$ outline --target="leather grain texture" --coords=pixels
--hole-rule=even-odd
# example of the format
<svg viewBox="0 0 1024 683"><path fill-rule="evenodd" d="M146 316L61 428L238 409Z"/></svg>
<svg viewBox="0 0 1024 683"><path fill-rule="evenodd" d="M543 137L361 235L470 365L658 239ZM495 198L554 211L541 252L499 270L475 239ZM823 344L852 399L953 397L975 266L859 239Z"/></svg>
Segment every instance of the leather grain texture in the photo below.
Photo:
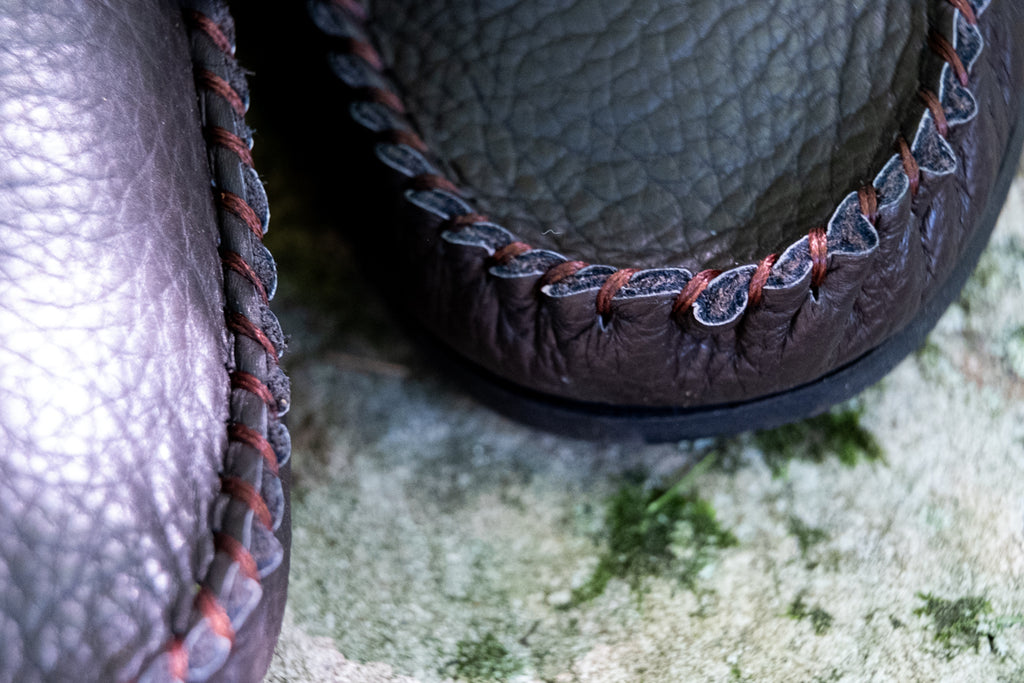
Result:
<svg viewBox="0 0 1024 683"><path fill-rule="evenodd" d="M125 3L4 2L0 12L0 312L0 626L0 681L121 681L133 678L175 633L186 630L197 581L213 554L209 515L227 442L229 348L224 322L224 296L208 164L199 127L192 68L180 8L173 2Z"/></svg>
<svg viewBox="0 0 1024 683"><path fill-rule="evenodd" d="M856 359L906 328L951 274L979 225L1022 111L1021 86L1024 77L1024 6L1004 0L971 0L976 27L947 0L930 0L916 7L927 21L915 23L897 49L908 61L896 72L875 69L875 51L851 49L834 76L837 82L869 93L876 79L910 104L905 118L866 115L863 130L875 130L875 142L857 141L852 152L826 133L824 144L783 135L773 138L780 156L813 148L823 164L845 169L859 153L878 162L847 178L848 185L833 194L810 170L798 182L829 196L828 211L779 244L773 244L744 261L735 253L721 253L685 270L668 260L631 275L609 298L605 288L617 269L645 266L647 227L634 234L619 225L621 248L638 254L624 262L613 262L614 250L601 252L590 266L577 251L552 252L547 242L510 231L502 215L482 216L473 178L442 177L452 162L430 148L433 124L459 123L461 114L443 106L440 114L407 104L408 118L394 99L414 99L418 86L387 66L389 59L423 61L418 55L449 50L480 38L432 24L410 48L402 40L382 44L380 57L365 48L389 21L375 2L364 24L359 10L322 8L313 15L323 32L343 38L328 62L350 91L349 113L366 134L363 153L380 161L372 181L381 197L372 206L378 235L360 235L387 265L382 285L393 288L411 315L457 352L493 374L551 397L616 406L694 408L736 403L783 392L818 379ZM742 264L714 278L693 300L676 310L699 270L738 260ZM905 14L905 3L857 4L837 1L804 6L807 13L857 7L865 17L888 6ZM761 258L782 248L755 306L747 290ZM720 21L746 26L745 14L776 3L750 3ZM867 209L857 191L870 185L878 209ZM809 240L808 231L828 223L817 248ZM752 245L760 231L772 232L772 221L750 227ZM408 134L419 128L427 143L422 150ZM815 205L819 197L799 197L798 190L791 201ZM803 59L809 64L817 53L813 39ZM936 111L921 99L922 89L932 93ZM871 31L856 29L854 34L869 44ZM863 73L869 83L847 84Z"/></svg>
<svg viewBox="0 0 1024 683"><path fill-rule="evenodd" d="M929 24L928 0L895 3L866 0L813 3L804 1L524 0L509 1L375 0L367 4L372 18L367 26L424 137L474 206L535 247L552 249L588 262L638 267L730 268L779 250L829 217L837 198L873 176L888 157L893 137L919 107L916 88L928 52L921 50Z"/></svg>

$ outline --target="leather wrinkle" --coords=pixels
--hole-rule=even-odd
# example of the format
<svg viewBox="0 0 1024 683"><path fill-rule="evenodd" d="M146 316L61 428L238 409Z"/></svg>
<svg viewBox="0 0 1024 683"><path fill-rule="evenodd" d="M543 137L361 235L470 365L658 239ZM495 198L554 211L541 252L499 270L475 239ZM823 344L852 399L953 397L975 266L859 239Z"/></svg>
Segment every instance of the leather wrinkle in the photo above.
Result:
<svg viewBox="0 0 1024 683"><path fill-rule="evenodd" d="M898 125L896 157L886 157L889 137L876 147L880 162L862 171L853 187L860 186L866 174L881 168L873 183L876 216L860 213L860 206L872 209L872 192L855 191L840 203L829 224L823 250L819 233L815 238L816 260L812 257L808 234L790 245L776 262L764 287L764 302L741 319L742 338L730 334L731 325L721 326L712 319L700 321L709 312L742 311L746 303L742 288L747 288L758 267L745 265L707 283L696 296L715 299L694 306L695 317L701 325L710 325L722 339L716 351L690 342L697 329L685 326L683 336L667 344L665 362L672 358L688 358L687 365L665 369L673 388L661 386L657 373L660 361L654 363L646 385L631 362L628 376L615 369L629 354L597 358L595 350L603 354L620 348L639 348L645 335L660 339L663 332L655 300L630 308L631 332L610 347L593 336L604 333L583 306L617 269L580 262L570 267L566 257L537 245L501 268L489 268L490 274L539 273L536 290L545 295L542 301L530 303L507 291L481 292L482 302L459 296L457 302L434 296L435 303L466 311L467 321L476 319L475 308L485 312L494 306L525 306L524 313L535 309L543 316L527 324L536 331L533 344L545 363L552 363L551 379L537 375L541 367L532 356L521 366L504 352L520 353L518 347L505 348L487 336L466 338L444 326L430 325L448 343L488 369L506 377L529 376L535 388L570 397L602 401L611 395L630 396L642 403L678 405L739 398L722 390L734 381L748 393L758 386L770 386L769 392L784 389L786 385L772 385L773 378L787 378L790 383L808 381L841 359L850 359L870 348L869 343L904 325L918 295L908 291L901 299L895 292L924 287L925 294L932 280L940 281L943 273L928 266L927 276L893 280L895 265L872 269L863 266L882 257L882 247L891 263L917 268L919 249L894 254L886 229L898 231L891 237L906 240L901 225L909 225L911 197L916 196L927 179L930 194L933 173L939 186L947 186L944 177L956 169L958 151L946 144L937 133L926 105L919 101L917 80L909 70L903 74L908 86L903 92L911 106L903 126L921 121L917 131ZM983 46L967 27L974 24L969 18L953 24L953 15L940 10L959 3L937 0L929 4L918 41L904 49L919 56L921 81L934 86L945 63L931 54L926 38L928 24L952 27L959 40L958 54L970 69ZM426 193L405 194L412 203L445 221L476 210L474 188L429 190L430 183L421 183ZM458 239L446 231L442 237L453 244L483 246L489 253L518 238L494 224L461 229ZM771 375L759 374L754 365L731 366L742 375L726 381L721 370L731 364L718 361L721 352L742 343L755 348L765 367L775 368ZM391 151L377 158L405 177L443 174L448 167L444 159L433 159L442 171L438 172L425 158L405 160ZM971 92L957 93L946 79L939 90L944 110L956 114L958 125L974 120L974 102ZM869 321L870 325L852 328L852 334L807 353L790 352L798 340L814 339L817 329L838 329L854 320ZM821 278L823 257L834 248L840 252L844 265L851 258L862 266L838 269L839 278L808 298L808 286ZM469 281L480 263L468 252L450 252L442 270L432 273L432 279L446 272L459 273L459 279ZM695 287L687 270L678 269L672 294ZM428 304L421 316L426 322L448 320L451 314ZM714 374L723 380L714 386L707 386L706 363L716 362ZM853 311L885 310L876 303L890 301L888 311L853 316ZM924 263L934 264L945 252L926 253ZM346 25L342 18L340 31L360 35L361 28ZM653 398L654 385L673 393ZM528 264L546 263L547 272L532 270ZM624 386L624 380L635 376L637 387ZM579 295L583 295L578 306L566 298ZM354 86L349 76L336 71L343 81ZM556 282L544 282L556 271L560 277ZM1000 7L1014 21L1013 8ZM942 245L956 241L943 239L940 232L937 244ZM983 10L989 2L970 0ZM732 302L722 309L723 297L732 297ZM594 362L603 369L598 373L592 372ZM577 386L563 384L570 376ZM405 163L414 161L415 171ZM383 52L386 62L393 57ZM678 312L678 295L673 309ZM903 14L902 7L891 11ZM437 284L447 288L442 278ZM917 230L923 236L930 230Z"/></svg>
<svg viewBox="0 0 1024 683"><path fill-rule="evenodd" d="M225 4L217 0L163 1L138 5L40 3L8 10L0 21L0 38L14 49L0 55L0 93L16 107L5 109L0 145L16 162L0 169L0 200L18 210L0 220L5 243L0 274L15 283L0 306L0 354L4 359L2 451L14 454L0 461L0 496L22 507L0 522L0 593L0 680L72 680L207 681L219 675L248 680L265 672L270 650L250 637L234 647L262 600L261 582L287 559L277 534L284 518L290 437L279 419L289 404L288 383L277 364L285 340L269 306L277 271L261 240L269 218L266 196L252 166L250 132L241 119L249 101L244 76L234 60L233 26ZM54 376L65 379L59 396L44 395ZM224 312L245 335L230 336Z"/></svg>
<svg viewBox="0 0 1024 683"><path fill-rule="evenodd" d="M189 134L196 115L194 104L167 107L152 85L190 92L188 49L174 25L181 17L167 2L128 7L40 2L7 7L0 32L5 49L0 60L0 91L6 104L0 144L7 162L0 171L0 203L10 208L1 219L4 294L0 322L4 412L1 434L0 493L8 512L0 523L0 633L0 680L121 680L138 673L146 658L157 652L186 613L196 570L208 561L208 505L216 491L216 473L225 439L223 393L226 347L215 240L203 227L215 221L207 183L191 181L204 176L205 162ZM192 444L192 462L173 457L180 444ZM46 393L60 377L60 394Z"/></svg>
<svg viewBox="0 0 1024 683"><path fill-rule="evenodd" d="M416 72L428 75L407 92L417 124L446 166L467 181L466 197L485 213L501 216L503 224L533 246L568 253L587 261L618 261L648 267L669 262L697 270L730 253L724 267L758 259L806 230L806 224L820 221L838 196L883 160L887 133L853 102L876 99L890 120L903 120L919 103L912 91L896 102L888 91L908 92L887 79L888 58L895 79L916 75L923 45L902 49L908 34L923 32L925 2L916 2L912 12L887 8L866 10L861 2L836 10L797 11L782 1L743 8L754 17L736 23L733 4L689 2L690 9L659 8L658 3L595 3L563 1L543 8L524 0L492 14L456 3L425 2L410 10L399 0L374 4L374 21L369 27L385 59L405 82ZM823 90L840 86L802 77L770 50L777 39L758 30L786 33L801 19L817 53L853 65L840 81L849 95L810 97L793 82L808 81ZM713 102L704 102L721 82L733 81L692 56L698 47L738 44L736 60L748 60L731 72L755 74ZM757 88L793 87L807 119L779 129ZM818 140L838 140L849 148L844 166L811 167ZM727 134L721 127L732 120L753 122L767 133ZM884 50L861 44L878 24L886 29ZM635 66L640 63L664 71L660 88ZM835 50L831 42L848 34L855 49ZM675 118L687 98L698 102L692 115ZM757 159L746 172L731 163L738 157ZM558 88L545 87L546 69L555 69ZM682 163L724 170L682 172ZM647 19L648 33L630 33L630 26ZM869 79L858 67L874 59ZM729 34L734 23L753 37ZM792 169L773 182L773 175L784 166ZM808 180L826 178L826 191ZM760 157L747 148L767 144ZM651 158L650 168L639 168L637 160ZM587 168L585 158L606 159ZM444 127L424 118L432 112ZM471 79L461 91L459 78ZM813 146L800 149L804 138Z"/></svg>

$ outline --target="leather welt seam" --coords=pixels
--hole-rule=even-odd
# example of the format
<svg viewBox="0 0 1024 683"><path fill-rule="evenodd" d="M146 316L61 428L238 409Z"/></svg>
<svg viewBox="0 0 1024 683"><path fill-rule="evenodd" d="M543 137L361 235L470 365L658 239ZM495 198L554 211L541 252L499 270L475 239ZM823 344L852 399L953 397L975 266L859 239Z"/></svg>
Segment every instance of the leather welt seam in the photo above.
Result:
<svg viewBox="0 0 1024 683"><path fill-rule="evenodd" d="M917 195L926 171L937 177L954 172L956 155L946 141L951 127L973 120L976 110L956 120L949 117L954 97L973 100L970 94L951 92L945 70L950 70L953 84L967 90L970 70L982 48L960 43L973 40L982 45L976 5L972 0L938 0L953 7L952 40L933 30L928 34L927 46L945 62L940 82L921 89L924 113L914 140L898 139L894 155L873 182L856 189L842 201L826 226L814 228L780 255L770 254L755 264L744 265L723 273L705 270L695 275L681 269L678 292L667 314L676 321L684 319L683 309L691 309L709 328L722 327L727 321L714 319L716 307L705 304L725 286L742 290L743 303L739 315L761 306L766 291L807 283L809 296L818 297L818 290L827 287L829 262L834 252L847 254L871 252L879 243L875 225L880 209ZM441 217L444 238L462 245L477 244L487 252L482 265L490 272L510 273L517 259L531 258L536 249L512 235L503 244L490 241L497 225L475 211L452 181L433 169L427 145L403 122L404 128L373 127L378 140L378 159L408 178L406 197L425 193L437 195L436 201L415 201L418 207ZM554 286L572 293L595 290L595 315L605 324L613 318L616 300L628 296L629 285L641 271L595 266L544 249L548 264L538 273L536 268L524 269L523 276L537 276L536 293L552 295ZM387 67L377 50L365 42L348 39L334 39L333 51L361 65L352 73L377 75L365 79L335 70L357 101L384 106L399 118L407 110L400 96L385 85ZM368 12L355 0L327 0L341 21L353 26L352 34L360 34ZM894 167L904 174L905 191L882 193ZM861 220L874 236L866 246L845 234L844 229L862 228ZM952 168L931 158L937 145L954 163ZM592 267L611 271L600 281L594 279ZM408 151L390 156L388 145ZM462 214L449 210L453 204L467 207ZM847 207L859 207L858 217L852 217ZM576 279L584 289L571 290Z"/></svg>
<svg viewBox="0 0 1024 683"><path fill-rule="evenodd" d="M247 254L259 255L266 223L248 198L223 189L247 173L256 178L243 118L247 107L246 98L231 82L245 82L235 62L230 29L195 9L182 9L189 40L196 88L203 117L201 132L206 142L214 185L220 243L219 255L224 272L224 292L229 308L224 325L234 336L236 366L251 353L250 340L266 353L267 362L229 368L229 422L225 425L227 446L221 462L220 489L215 500L228 501L221 520L211 513L211 537L216 551L205 575L195 577L196 593L185 633L174 633L146 671L163 680L205 680L222 666L233 650L236 632L250 613L221 598L218 591L231 590L241 581L253 582L259 592L260 577L275 570L274 560L265 560L263 570L249 547L226 529L237 526L223 522L230 515L251 521L272 535L276 518L261 490L268 477L278 478L280 463L286 460L288 452L268 438L270 425L284 431L277 419L288 403L279 382L272 382L269 373L276 371L280 352L266 330L252 321L273 319L263 315L272 294L266 282L273 282L273 260L257 268ZM266 420L245 423L242 405L253 405L253 398L266 408ZM214 568L225 560L237 565L239 573L231 580ZM211 97L225 101L229 107L210 107ZM201 667L205 674L198 674L194 667Z"/></svg>

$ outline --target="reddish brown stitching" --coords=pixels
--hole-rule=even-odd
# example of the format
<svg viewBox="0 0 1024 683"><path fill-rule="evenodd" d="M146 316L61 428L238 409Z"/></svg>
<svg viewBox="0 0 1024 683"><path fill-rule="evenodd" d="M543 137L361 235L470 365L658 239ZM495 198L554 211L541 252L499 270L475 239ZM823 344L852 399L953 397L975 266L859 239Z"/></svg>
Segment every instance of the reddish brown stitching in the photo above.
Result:
<svg viewBox="0 0 1024 683"><path fill-rule="evenodd" d="M446 178L437 174L428 174L417 175L411 178L409 182L411 189L418 191L424 191L439 190L448 192L452 194L458 195L459 191L456 185Z"/></svg>
<svg viewBox="0 0 1024 683"><path fill-rule="evenodd" d="M251 553L235 538L227 534L220 532L215 532L214 537L215 549L223 552L231 558L233 562L237 563L243 574L249 578L258 582L260 578L257 564Z"/></svg>
<svg viewBox="0 0 1024 683"><path fill-rule="evenodd" d="M364 7L354 0L331 0L333 4L347 11L360 21L365 21L368 16Z"/></svg>
<svg viewBox="0 0 1024 683"><path fill-rule="evenodd" d="M231 251L222 248L220 254L221 260L223 265L242 276L251 283L264 303L269 303L269 299L268 294L262 282L249 263L244 260L238 253Z"/></svg>
<svg viewBox="0 0 1024 683"><path fill-rule="evenodd" d="M233 46L218 24L208 17L197 10L191 9L185 11L185 17L193 27L199 29L209 37L218 49L230 57L233 56L234 50Z"/></svg>
<svg viewBox="0 0 1024 683"><path fill-rule="evenodd" d="M947 138L949 133L949 127L945 113L941 104L935 93L926 89L922 89L919 93L919 95L931 112L939 133L943 138Z"/></svg>
<svg viewBox="0 0 1024 683"><path fill-rule="evenodd" d="M809 244L809 249L812 262L812 272L811 285L815 290L820 287L824 280L827 273L827 235L825 229L819 226L812 229L808 234Z"/></svg>
<svg viewBox="0 0 1024 683"><path fill-rule="evenodd" d="M812 284L816 287L822 283L827 273L827 237L824 228L814 228L809 234L812 262ZM677 315L694 304L707 285L720 271L705 270L694 276L675 300L671 311ZM965 88L969 83L968 73L955 49L945 37L933 31L929 37L929 44L950 66ZM898 152L913 196L918 194L921 181L921 170L906 139L900 137L897 141ZM549 268L537 281L537 290L570 276L588 265L582 261L566 261ZM773 253L761 260L751 282L748 301L756 305L760 302L763 288L776 257ZM858 197L862 213L873 226L878 215L878 197L873 185L858 189ZM418 189L442 189L453 192L458 191L452 182L434 174L425 174L412 179L411 185ZM366 99L377 101L387 100L387 105L403 114L404 108L398 95L373 88L352 88L356 94L362 92ZM972 24L976 24L977 19L969 0L947 0ZM945 136L948 126L943 112L925 97L941 135ZM337 5L349 10L357 19L364 20L366 12L352 0L331 0ZM457 228L487 219L475 213L462 217L453 217L447 224Z"/></svg>
<svg viewBox="0 0 1024 683"><path fill-rule="evenodd" d="M897 147L905 173L909 180L911 193L913 197L918 193L920 182L920 168L914 157L906 140L901 136L897 141Z"/></svg>
<svg viewBox="0 0 1024 683"><path fill-rule="evenodd" d="M772 267L777 259L777 254L770 254L760 261L750 281L748 292L748 305L754 307L758 306L761 302L763 297L763 290L770 276Z"/></svg>
<svg viewBox="0 0 1024 683"><path fill-rule="evenodd" d="M244 164L252 168L254 164L251 152L244 140L233 133L222 127L215 126L206 130L206 136L208 144L212 146L216 145L224 147L237 155Z"/></svg>
<svg viewBox="0 0 1024 683"><path fill-rule="evenodd" d="M165 649L168 656L168 673L174 680L184 681L188 674L188 667L189 659L188 652L185 648L183 640L179 637L174 637L167 645Z"/></svg>
<svg viewBox="0 0 1024 683"><path fill-rule="evenodd" d="M862 213L872 225L876 224L878 212L878 202L877 193L873 185L867 185L862 187L858 191L858 197L861 215Z"/></svg>
<svg viewBox="0 0 1024 683"><path fill-rule="evenodd" d="M447 225L456 230L462 229L478 223L487 223L491 221L487 216L476 213L471 213L453 216L446 221Z"/></svg>
<svg viewBox="0 0 1024 683"><path fill-rule="evenodd" d="M263 347L269 357L276 363L278 362L278 357L276 348L263 331L250 320L242 314L236 312L232 312L228 315L227 324L230 329L237 334L240 334L254 341Z"/></svg>
<svg viewBox="0 0 1024 683"><path fill-rule="evenodd" d="M962 86L967 87L969 84L969 75L961 59L953 46L945 36L933 30L929 34L928 42L931 49L941 58L950 65L958 78Z"/></svg>
<svg viewBox="0 0 1024 683"><path fill-rule="evenodd" d="M402 101L394 92L377 87L354 88L356 96L361 99L381 104L400 114L404 114L406 110Z"/></svg>
<svg viewBox="0 0 1024 683"><path fill-rule="evenodd" d="M229 442L241 443L250 447L258 452L271 472L275 477L279 477L279 472L277 458L269 441L261 434L247 425L235 422L228 425L228 434Z"/></svg>
<svg viewBox="0 0 1024 683"><path fill-rule="evenodd" d="M973 8L968 0L948 0L949 3L960 12L971 25L977 25L977 18Z"/></svg>
<svg viewBox="0 0 1024 683"><path fill-rule="evenodd" d="M195 78L199 85L206 88L225 99L231 106L239 117L244 117L246 111L246 107L239 93L224 79L210 71L205 69L200 69L196 71Z"/></svg>
<svg viewBox="0 0 1024 683"><path fill-rule="evenodd" d="M380 56L376 49L371 45L364 41L349 37L343 37L335 39L339 42L337 47L339 52L354 54L364 60L376 71L382 71L384 67Z"/></svg>
<svg viewBox="0 0 1024 683"><path fill-rule="evenodd" d="M231 476L221 476L221 489L223 493L241 502L254 512L255 516L265 528L272 529L273 521L270 511L261 495L254 486L239 477Z"/></svg>
<svg viewBox="0 0 1024 683"><path fill-rule="evenodd" d="M393 129L389 129L381 132L380 137L383 141L392 144L399 144L408 146L422 153L427 153L429 148L419 135L409 131Z"/></svg>
<svg viewBox="0 0 1024 683"><path fill-rule="evenodd" d="M243 198L231 192L221 191L218 200L222 207L232 213L245 222L256 237L261 240L263 236L262 222L253 209Z"/></svg>
<svg viewBox="0 0 1024 683"><path fill-rule="evenodd" d="M263 219L243 197L219 190L232 186L232 178L238 178L239 164L253 168L253 159L248 142L234 132L245 130L242 120L246 111L244 77L233 56L234 48L225 29L200 13L194 12L184 14L190 37L189 43L196 91L206 106L201 110L211 173L216 191L213 198L218 208L218 228L222 245L243 237L241 220L260 241L263 236ZM221 494L230 498L233 508L243 505L260 524L271 530L275 521L259 486L235 476L246 463L222 455ZM229 640L233 649L235 633L228 613L208 585L214 578L209 567L198 573L196 580L200 588L195 600L192 618L201 618L214 633ZM267 474L277 471L277 456L266 437L243 425L233 423L243 406L235 393L230 402L230 416L225 435L230 442L240 442L255 448L268 465ZM226 273L230 270L244 277L264 303L269 299L266 286L252 265L240 254L223 247L220 253L225 272L224 289L247 291L245 283ZM277 405L274 395L263 379L266 370L253 370L256 374L240 371L230 372L231 388L248 391L267 404L267 414L272 427L277 427ZM208 532L218 550L227 553L244 574L258 580L259 568L254 558L237 539L209 528ZM242 315L227 312L226 325L239 337L246 336L260 344L276 364L278 359L277 350L264 331ZM175 639L165 645L168 668L164 673L183 681L189 676L189 654L182 639ZM209 64L211 41L222 53ZM214 97L219 97L231 107L226 108ZM221 153L218 147L227 150L232 156ZM247 396L242 404L251 404ZM239 220L227 216L233 213Z"/></svg>
<svg viewBox="0 0 1024 683"><path fill-rule="evenodd" d="M722 270L707 269L698 273L691 278L675 300L672 307L672 314L678 319L692 306L714 278L721 274Z"/></svg>
<svg viewBox="0 0 1024 683"><path fill-rule="evenodd" d="M504 265L516 257L528 251L532 250L531 246L523 242L518 241L514 241L496 250L488 260L493 265Z"/></svg>
<svg viewBox="0 0 1024 683"><path fill-rule="evenodd" d="M244 371L237 370L230 373L231 388L234 390L243 390L254 395L263 401L271 413L276 416L277 410L277 406L275 398L267 385L254 375Z"/></svg>
<svg viewBox="0 0 1024 683"><path fill-rule="evenodd" d="M214 633L219 636L228 640L233 647L235 633L229 617L219 600L209 587L202 586L196 598L196 605Z"/></svg>
<svg viewBox="0 0 1024 683"><path fill-rule="evenodd" d="M596 307L597 313L602 319L607 319L611 312L611 302L614 297L629 281L638 269L632 268L624 268L616 271L608 277L598 292L596 299Z"/></svg>
<svg viewBox="0 0 1024 683"><path fill-rule="evenodd" d="M588 265L587 262L576 260L562 262L550 268L538 279L537 284L538 289L557 282L573 275L580 270Z"/></svg>

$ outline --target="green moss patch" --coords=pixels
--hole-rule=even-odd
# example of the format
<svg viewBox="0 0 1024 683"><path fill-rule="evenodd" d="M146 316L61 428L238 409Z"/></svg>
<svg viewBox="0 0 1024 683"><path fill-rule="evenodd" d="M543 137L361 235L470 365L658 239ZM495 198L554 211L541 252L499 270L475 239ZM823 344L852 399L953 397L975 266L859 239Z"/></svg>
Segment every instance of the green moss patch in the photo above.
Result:
<svg viewBox="0 0 1024 683"><path fill-rule="evenodd" d="M1008 654L1010 640L1005 632L1011 627L1021 625L1024 621L1021 615L995 615L989 601L984 596L968 596L955 599L945 599L929 593L918 593L917 597L924 603L913 611L915 615L931 618L935 641L941 646L941 654L951 659L967 650L980 651L983 642L988 644L990 652L1002 658Z"/></svg>
<svg viewBox="0 0 1024 683"><path fill-rule="evenodd" d="M947 656L952 657L967 649L979 651L982 638L990 639L995 636L989 623L989 617L992 612L991 604L982 596L969 596L951 600L938 597L928 593L918 593L918 597L925 603L913 611L915 615L931 617L935 631L934 639L942 645Z"/></svg>
<svg viewBox="0 0 1024 683"><path fill-rule="evenodd" d="M795 516L790 516L788 525L789 531L795 538L798 544L801 559L808 570L813 570L821 566L828 570L834 571L838 569L840 561L840 554L834 550L830 552L820 546L831 538L829 534L825 529L812 526Z"/></svg>
<svg viewBox="0 0 1024 683"><path fill-rule="evenodd" d="M804 522L796 516L791 516L789 520L789 532L794 535L798 543L802 559L807 559L808 553L813 547L829 539L828 533L823 529L811 526Z"/></svg>
<svg viewBox="0 0 1024 683"><path fill-rule="evenodd" d="M602 594L611 578L625 579L634 590L641 588L644 580L652 576L675 576L687 587L694 588L701 572L714 560L720 550L737 544L736 536L720 525L712 505L689 491L692 477L688 477L667 491L650 491L638 486L623 487L608 501L605 518L607 544L591 577L585 584L574 591L570 605L576 605L593 599Z"/></svg>
<svg viewBox="0 0 1024 683"><path fill-rule="evenodd" d="M829 631L833 623L834 617L819 605L809 606L805 603L806 591L801 591L794 599L787 611L787 616L800 621L805 620L809 621L816 635L823 635Z"/></svg>
<svg viewBox="0 0 1024 683"><path fill-rule="evenodd" d="M500 683L506 681L521 671L522 663L511 654L493 633L489 632L478 640L468 639L460 640L456 645L455 659L448 665L448 671L455 679L475 683Z"/></svg>
<svg viewBox="0 0 1024 683"><path fill-rule="evenodd" d="M884 461L884 453L871 432L862 427L860 421L864 409L857 405L850 405L798 423L756 433L753 438L756 445L761 451L774 476L784 476L792 459L803 460L819 463L833 457L845 466L852 467L864 461Z"/></svg>

